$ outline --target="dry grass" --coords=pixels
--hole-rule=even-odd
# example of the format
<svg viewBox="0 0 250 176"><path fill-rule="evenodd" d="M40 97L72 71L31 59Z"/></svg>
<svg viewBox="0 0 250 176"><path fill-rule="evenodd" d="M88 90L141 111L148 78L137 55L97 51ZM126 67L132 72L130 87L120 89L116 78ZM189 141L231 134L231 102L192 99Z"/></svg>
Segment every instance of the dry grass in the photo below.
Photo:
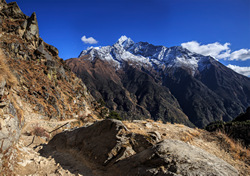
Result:
<svg viewBox="0 0 250 176"><path fill-rule="evenodd" d="M221 147L223 149L229 153L230 153L234 160L239 160L243 161L249 165L250 165L250 150L242 146L241 143L236 141L231 138L229 138L226 134L219 131L216 134L216 135L220 141Z"/></svg>
<svg viewBox="0 0 250 176"><path fill-rule="evenodd" d="M156 122L154 120L150 119L146 119L147 122Z"/></svg>
<svg viewBox="0 0 250 176"><path fill-rule="evenodd" d="M12 73L10 70L8 65L7 65L5 57L1 50L0 51L0 80L1 80L5 79L7 84L7 86L13 87L17 85L18 83L17 79L16 78Z"/></svg>
<svg viewBox="0 0 250 176"><path fill-rule="evenodd" d="M185 142L189 142L189 143L193 141L195 139L193 138L198 138L200 136L200 132L197 130L193 130L189 129L191 130L184 131L182 135L181 140Z"/></svg>
<svg viewBox="0 0 250 176"><path fill-rule="evenodd" d="M184 132L181 138L181 140L185 142L189 142L193 141L194 137L190 134L186 132Z"/></svg>
<svg viewBox="0 0 250 176"><path fill-rule="evenodd" d="M175 126L180 127L185 127L185 125L181 124L174 123Z"/></svg>
<svg viewBox="0 0 250 176"><path fill-rule="evenodd" d="M162 124L163 124L163 122L160 118L160 120L158 120L155 122Z"/></svg>

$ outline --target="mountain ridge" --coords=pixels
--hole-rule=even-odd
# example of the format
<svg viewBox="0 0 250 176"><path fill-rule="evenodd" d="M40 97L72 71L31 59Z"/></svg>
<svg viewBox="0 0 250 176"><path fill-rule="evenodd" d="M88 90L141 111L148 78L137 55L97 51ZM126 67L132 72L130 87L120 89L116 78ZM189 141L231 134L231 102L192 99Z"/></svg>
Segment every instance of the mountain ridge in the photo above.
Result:
<svg viewBox="0 0 250 176"><path fill-rule="evenodd" d="M126 89L127 82L125 82L127 75L131 75L129 72L134 69L127 69L130 67L137 69L137 72L149 75L158 86L168 88L170 96L174 96L180 106L179 110L183 112L189 119L192 123L199 127L203 127L212 121L221 120L227 121L231 120L245 109L250 103L250 79L233 71L220 63L210 56L204 56L190 51L180 46L176 46L168 48L164 46L155 46L146 42L140 42L136 43L126 36L121 36L113 46L93 47L81 52L79 59L70 59L66 61L72 70L88 85L88 82L92 82L91 85L102 84L93 80L84 81L88 76L85 71L80 69L82 63L88 61L94 64L94 60L99 59L106 63L102 70L108 67L114 68L112 75L119 77L122 83L122 87ZM109 97L103 94L109 94L108 91L101 93L103 90L100 89L97 98L101 98L109 102L111 101L119 107L119 104L124 104L124 102L119 103L115 98ZM148 93L144 96L130 90L127 90L135 97L135 105L141 97L145 99L150 92L148 87ZM150 109L151 118L156 119L160 118L164 121L172 120L166 115L159 115L161 116L152 115L154 110ZM95 72L93 67L91 71L85 68L88 73ZM108 107L116 111L117 108L108 105ZM74 66L78 64L78 71L76 71ZM144 109L149 101L143 104ZM118 110L122 114L124 111L122 109ZM123 117L131 116L125 113ZM136 87L137 82L132 84ZM110 80L110 78L104 78Z"/></svg>
<svg viewBox="0 0 250 176"><path fill-rule="evenodd" d="M156 68L161 69L164 64L168 67L174 67L183 66L189 67L194 70L198 68L198 64L199 60L205 60L209 59L209 56L203 56L199 54L191 52L185 48L181 46L175 46L168 48L161 45L157 46L150 44L147 42L140 42L136 43L132 41L132 39L125 36L121 36L115 44L111 46L97 47L91 47L87 50L83 50L79 56L80 57L90 53L92 59L98 57L104 60L112 60L116 61L120 63L124 60L127 61L134 61L140 63L146 64L152 66L156 66ZM184 58L181 58L184 52L186 54ZM192 56L199 57L198 60ZM204 68L200 68L201 70Z"/></svg>

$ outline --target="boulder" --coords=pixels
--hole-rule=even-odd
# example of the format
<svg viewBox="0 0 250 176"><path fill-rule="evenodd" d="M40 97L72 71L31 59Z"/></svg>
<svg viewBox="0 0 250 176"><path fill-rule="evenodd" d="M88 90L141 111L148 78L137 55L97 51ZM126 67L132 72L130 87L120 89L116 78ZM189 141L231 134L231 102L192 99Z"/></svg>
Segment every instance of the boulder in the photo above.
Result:
<svg viewBox="0 0 250 176"><path fill-rule="evenodd" d="M110 169L108 175L113 176L118 175L122 176L128 175L132 176L137 175L150 176L154 175L179 176L195 176L200 175L207 176L211 175L222 176L238 176L239 174L235 168L224 161L205 151L199 148L177 140L164 140L156 145L133 156L124 160L120 161Z"/></svg>
<svg viewBox="0 0 250 176"><path fill-rule="evenodd" d="M28 24L28 23L26 19L21 25L21 27L22 29L26 29Z"/></svg>
<svg viewBox="0 0 250 176"><path fill-rule="evenodd" d="M101 165L105 165L115 162L123 157L132 156L130 155L135 154L131 147L125 147L129 145L129 141L125 134L127 130L123 123L117 120L104 120L91 125L93 126L79 128L73 131L68 131L61 133L57 135L50 141L48 145L55 148L60 151L64 151L68 152L74 149L78 156L83 158L87 157L90 160Z"/></svg>
<svg viewBox="0 0 250 176"><path fill-rule="evenodd" d="M57 70L57 71L59 74L58 79L62 79L62 78L66 79L67 75L66 77L66 74L65 70L63 66L60 66Z"/></svg>

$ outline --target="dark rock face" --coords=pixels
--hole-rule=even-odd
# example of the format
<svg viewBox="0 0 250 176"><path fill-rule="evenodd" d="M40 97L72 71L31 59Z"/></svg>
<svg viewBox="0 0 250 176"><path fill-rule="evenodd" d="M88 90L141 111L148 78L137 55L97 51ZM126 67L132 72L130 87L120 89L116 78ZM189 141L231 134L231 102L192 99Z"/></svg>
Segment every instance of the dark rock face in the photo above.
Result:
<svg viewBox="0 0 250 176"><path fill-rule="evenodd" d="M200 81L190 75L183 69L179 69L172 74L168 74L167 76L164 76L164 85L168 87L177 99L181 106L183 110L194 124L199 127L203 127L205 125L218 119L227 121L231 119L231 116L227 112L224 106L224 103L220 96L210 89Z"/></svg>
<svg viewBox="0 0 250 176"><path fill-rule="evenodd" d="M224 161L198 148L180 141L174 140L166 140L162 141L158 138L131 133L125 127L122 122L115 120L105 120L96 123L88 127L84 127L71 131L64 132L57 135L50 141L47 147L51 147L57 150L65 153L69 153L74 156L81 158L85 161L89 161L84 167L87 165L91 165L103 171L102 175L114 176L118 175L125 176L129 175L132 176L136 175L140 176L151 175L203 175L212 175L225 176L230 175L234 176L238 175L238 171L233 167ZM157 136L157 132L153 135Z"/></svg>
<svg viewBox="0 0 250 176"><path fill-rule="evenodd" d="M240 122L249 121L250 119L250 107L247 108L245 113L242 113L236 117L233 121L234 122Z"/></svg>

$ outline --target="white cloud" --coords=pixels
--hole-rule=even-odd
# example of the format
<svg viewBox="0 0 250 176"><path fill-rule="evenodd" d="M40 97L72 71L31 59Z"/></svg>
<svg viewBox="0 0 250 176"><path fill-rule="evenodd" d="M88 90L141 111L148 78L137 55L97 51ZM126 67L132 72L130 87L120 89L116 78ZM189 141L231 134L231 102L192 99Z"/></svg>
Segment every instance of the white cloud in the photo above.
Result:
<svg viewBox="0 0 250 176"><path fill-rule="evenodd" d="M213 43L205 45L202 45L196 41L189 41L191 42L182 43L181 46L193 52L207 56L211 56L215 58L216 59L235 60L245 61L249 59L250 59L250 49L242 49L232 52L231 51L230 47L230 43L221 44L218 42Z"/></svg>
<svg viewBox="0 0 250 176"><path fill-rule="evenodd" d="M189 50L193 52L207 56L211 56L217 59L220 59L225 58L230 56L230 53L231 51L229 47L230 43L221 44L217 42L205 45L202 45L196 41L192 41L190 42L182 43L181 46L188 49Z"/></svg>
<svg viewBox="0 0 250 176"><path fill-rule="evenodd" d="M236 72L246 76L250 77L250 67L242 67L234 65L229 64L228 66L227 64L227 67L235 71Z"/></svg>
<svg viewBox="0 0 250 176"><path fill-rule="evenodd" d="M96 44L99 42L96 40L92 37L86 38L88 37L84 36L80 39L86 44Z"/></svg>
<svg viewBox="0 0 250 176"><path fill-rule="evenodd" d="M232 52L230 57L229 60L240 60L244 61L250 59L250 49L242 49Z"/></svg>

